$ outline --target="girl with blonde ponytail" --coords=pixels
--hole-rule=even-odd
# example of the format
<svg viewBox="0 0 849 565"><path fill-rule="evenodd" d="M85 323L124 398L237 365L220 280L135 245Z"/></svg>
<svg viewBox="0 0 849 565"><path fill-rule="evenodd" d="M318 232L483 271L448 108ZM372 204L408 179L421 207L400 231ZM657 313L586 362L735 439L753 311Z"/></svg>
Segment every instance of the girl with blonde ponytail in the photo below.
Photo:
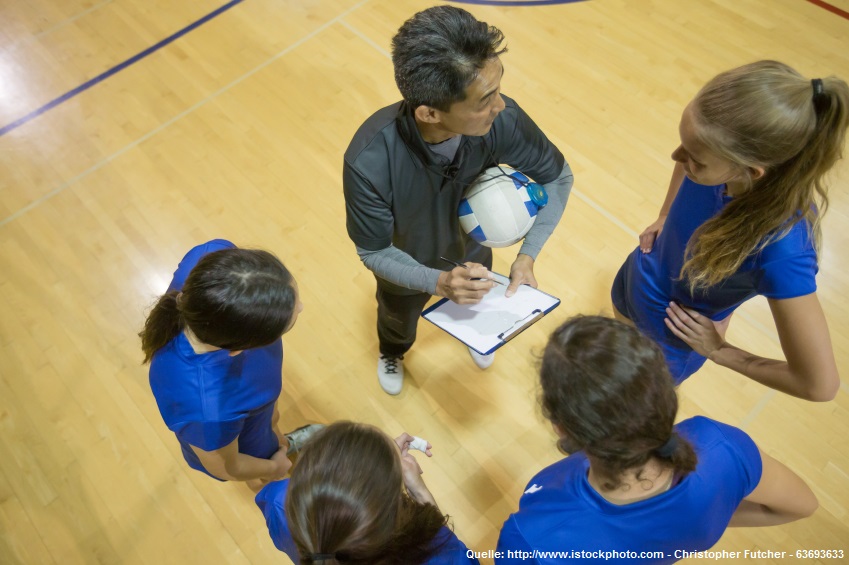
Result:
<svg viewBox="0 0 849 565"><path fill-rule="evenodd" d="M496 565L550 563L525 556L553 551L621 552L617 558L608 553L605 562L632 563L636 552L659 552L661 557L638 560L642 563L671 563L681 558L681 551L708 550L729 526L769 526L804 518L816 510L818 503L808 486L785 466L759 450L750 437L741 430L704 417L695 417L675 424L678 406L674 384L658 345L635 328L611 318L578 316L567 321L552 334L543 354L540 373L542 411L559 437L558 447L569 456L539 472L528 484L519 503L519 511L506 520L498 542Z"/></svg>
<svg viewBox="0 0 849 565"><path fill-rule="evenodd" d="M671 156L676 162L668 193L657 220L640 234L640 244L618 272L612 291L614 310L618 319L630 321L660 344L676 384L690 376L708 359L775 389L807 400L824 401L834 398L840 383L826 320L816 294L816 276L821 242L820 224L829 203L824 177L840 158L849 121L849 86L837 77L808 80L783 63L762 60L725 72L712 79L685 108L679 127L681 143ZM726 343L724 336L731 313L746 300L761 294L769 301L786 360L766 359Z"/></svg>

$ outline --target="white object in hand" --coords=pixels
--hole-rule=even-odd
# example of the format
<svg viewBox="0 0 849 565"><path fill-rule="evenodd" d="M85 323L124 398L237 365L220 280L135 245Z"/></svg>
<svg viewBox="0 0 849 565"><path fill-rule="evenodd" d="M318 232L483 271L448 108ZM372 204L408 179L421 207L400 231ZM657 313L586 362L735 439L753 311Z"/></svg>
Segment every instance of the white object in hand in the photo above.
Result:
<svg viewBox="0 0 849 565"><path fill-rule="evenodd" d="M428 442L424 439L416 436L415 435L413 441L409 444L409 449L413 449L418 450L425 454L428 446Z"/></svg>

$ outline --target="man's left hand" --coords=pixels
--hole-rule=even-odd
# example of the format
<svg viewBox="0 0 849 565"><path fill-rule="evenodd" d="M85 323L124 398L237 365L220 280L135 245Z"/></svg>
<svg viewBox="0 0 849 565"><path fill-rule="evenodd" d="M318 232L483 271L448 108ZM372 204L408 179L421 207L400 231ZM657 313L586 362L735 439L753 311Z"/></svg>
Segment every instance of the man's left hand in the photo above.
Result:
<svg viewBox="0 0 849 565"><path fill-rule="evenodd" d="M526 284L536 289L538 285L533 271L534 259L527 255L523 254L519 254L511 267L510 274L510 283L505 293L506 298L512 296L521 284Z"/></svg>

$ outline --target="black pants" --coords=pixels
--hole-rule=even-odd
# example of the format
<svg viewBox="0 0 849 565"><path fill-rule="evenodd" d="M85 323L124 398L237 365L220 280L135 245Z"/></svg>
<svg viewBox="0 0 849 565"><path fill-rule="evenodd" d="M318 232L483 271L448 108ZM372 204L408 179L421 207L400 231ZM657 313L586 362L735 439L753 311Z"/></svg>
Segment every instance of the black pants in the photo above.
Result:
<svg viewBox="0 0 849 565"><path fill-rule="evenodd" d="M376 297L378 306L377 319L377 329L379 341L379 350L381 355L400 356L406 353L412 346L416 338L417 324L423 308L431 297L429 293L417 293L404 295L393 293L383 287L378 279ZM491 270L492 262L492 253L490 248L474 244L467 247L467 252L464 261L479 262Z"/></svg>

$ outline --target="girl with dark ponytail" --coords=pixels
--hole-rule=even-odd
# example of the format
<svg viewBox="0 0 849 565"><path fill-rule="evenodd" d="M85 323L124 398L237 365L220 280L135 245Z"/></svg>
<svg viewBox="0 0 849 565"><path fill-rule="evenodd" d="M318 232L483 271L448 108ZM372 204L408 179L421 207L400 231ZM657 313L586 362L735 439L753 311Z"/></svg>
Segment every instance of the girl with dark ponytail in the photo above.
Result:
<svg viewBox="0 0 849 565"><path fill-rule="evenodd" d="M321 426L306 426L284 435L276 429L279 415L276 404L282 387L282 335L292 327L302 308L294 278L279 260L267 251L240 249L226 240L213 240L192 249L181 262L166 293L154 305L140 334L145 363L150 362L150 384L165 423L177 435L185 459L191 467L221 480L254 481L254 485L282 478L292 465L287 456Z"/></svg>
<svg viewBox="0 0 849 565"><path fill-rule="evenodd" d="M277 548L286 553L296 565L466 565L478 563L466 547L446 525L447 517L441 513L421 477L422 471L416 460L409 452L413 437L405 433L394 440L378 429L368 425L342 421L332 424L315 435L303 449L290 479L268 484L257 494L256 501L266 519L270 534ZM430 456L430 444L425 452Z"/></svg>
<svg viewBox="0 0 849 565"><path fill-rule="evenodd" d="M698 370L707 359L775 389L807 400L826 401L835 397L840 381L826 320L815 291L821 245L820 225L828 204L825 176L840 158L849 121L849 86L837 77L807 79L785 64L774 61L758 61L720 74L707 83L685 108L679 126L681 144L672 154L676 166L658 219L642 232L639 244L617 274L611 294L617 318L632 322L661 345L674 379L679 383ZM761 358L726 342L724 335L731 314L740 304L759 294L768 299L786 360Z"/></svg>
<svg viewBox="0 0 849 565"><path fill-rule="evenodd" d="M617 551L604 562L632 562L635 552L659 552L658 558L642 559L640 563L672 563L682 557L682 551L708 550L729 526L762 526L786 523L812 514L818 506L817 500L805 483L789 469L761 451L744 431L703 417L692 418L675 425L678 406L676 392L663 355L656 344L633 327L609 318L579 316L566 322L552 334L544 352L540 371L542 411L560 438L557 447L571 455L538 473L529 483L521 499L519 511L506 520L497 547L502 556L495 563L552 563L557 560L521 560L521 552L546 551Z"/></svg>

